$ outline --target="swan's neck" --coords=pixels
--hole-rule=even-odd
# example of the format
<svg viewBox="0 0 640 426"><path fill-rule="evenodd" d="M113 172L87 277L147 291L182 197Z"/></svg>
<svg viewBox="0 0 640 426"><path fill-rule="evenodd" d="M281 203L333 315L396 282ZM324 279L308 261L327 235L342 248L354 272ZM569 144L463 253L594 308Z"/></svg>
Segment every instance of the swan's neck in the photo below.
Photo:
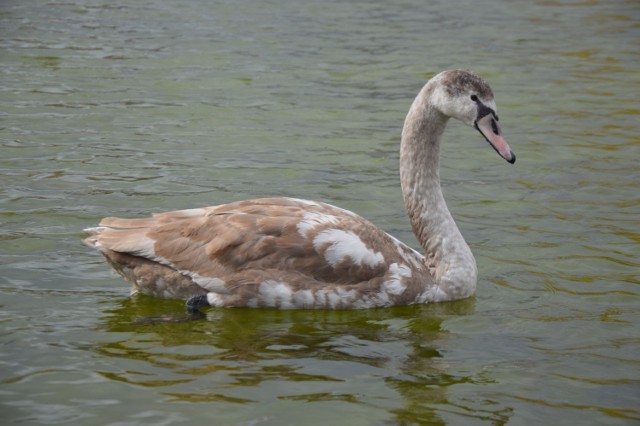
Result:
<svg viewBox="0 0 640 426"><path fill-rule="evenodd" d="M406 206L415 235L424 249L428 264L433 267L435 282L450 300L467 297L475 292L477 276L477 269L474 257L456 225L448 209L441 190L439 174L439 162L440 140L449 118L431 105L430 99L434 87L427 84L415 100L408 114L403 128L400 157L401 185Z"/></svg>

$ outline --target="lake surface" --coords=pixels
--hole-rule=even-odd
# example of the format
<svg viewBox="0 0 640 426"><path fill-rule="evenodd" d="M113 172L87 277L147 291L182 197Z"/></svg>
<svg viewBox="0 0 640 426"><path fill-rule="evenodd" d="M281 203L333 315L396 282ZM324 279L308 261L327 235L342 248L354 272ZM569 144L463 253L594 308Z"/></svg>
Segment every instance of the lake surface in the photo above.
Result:
<svg viewBox="0 0 640 426"><path fill-rule="evenodd" d="M0 4L0 333L0 416L5 424L151 425L197 424L290 425L486 424L632 424L640 421L640 50L640 4L637 0L587 1L328 1L66 1L8 0ZM81 244L82 228L95 226L103 216L143 217L151 212L203 206L259 196L291 196L325 201L353 210L417 249L399 193L398 162L399 134L409 105L426 80L443 69L469 67L493 84L504 134L519 158L513 167L497 156L473 129L451 122L442 149L442 181L448 203L479 264L478 296L455 303L348 312L209 309L200 321L182 322L183 302L128 297L128 285L111 273L101 257Z"/></svg>

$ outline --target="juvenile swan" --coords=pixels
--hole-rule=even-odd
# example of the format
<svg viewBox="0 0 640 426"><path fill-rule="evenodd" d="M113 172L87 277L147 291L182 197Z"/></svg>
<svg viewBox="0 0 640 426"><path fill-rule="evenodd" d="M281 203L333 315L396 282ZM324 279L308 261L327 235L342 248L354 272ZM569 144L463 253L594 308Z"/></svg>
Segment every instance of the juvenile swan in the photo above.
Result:
<svg viewBox="0 0 640 426"><path fill-rule="evenodd" d="M262 198L215 206L162 213L139 219L104 218L97 227L85 230L90 236L83 242L99 251L115 271L132 284L131 294L141 293L164 298L186 299L189 310L204 307L249 307L289 309L360 309L456 300L471 296L476 290L477 270L475 259L448 210L440 187L439 170L440 140L449 118L453 117L477 129L500 156L512 164L517 159L502 135L491 88L484 80L469 71L451 70L440 73L427 82L414 101L405 120L400 147L400 175L404 199L413 230L426 255L420 254L355 213L324 203L291 198Z"/></svg>

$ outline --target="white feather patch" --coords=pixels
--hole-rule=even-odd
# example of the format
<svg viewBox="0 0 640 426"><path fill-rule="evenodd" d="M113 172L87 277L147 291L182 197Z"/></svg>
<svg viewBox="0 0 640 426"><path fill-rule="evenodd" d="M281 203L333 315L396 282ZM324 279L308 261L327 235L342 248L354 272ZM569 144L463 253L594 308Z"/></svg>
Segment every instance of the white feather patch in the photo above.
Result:
<svg viewBox="0 0 640 426"><path fill-rule="evenodd" d="M329 224L336 225L338 222L338 218L332 215L315 212L306 212L303 217L303 218L297 225L297 229L299 233L302 237L306 237L307 233L313 229L318 226Z"/></svg>
<svg viewBox="0 0 640 426"><path fill-rule="evenodd" d="M295 307L292 302L292 290L290 286L284 282L273 280L266 280L260 284L258 293L261 300L266 306L273 307L277 307L283 309L291 309Z"/></svg>
<svg viewBox="0 0 640 426"><path fill-rule="evenodd" d="M221 307L224 305L224 301L222 297L214 292L211 292L206 295L208 303L213 307Z"/></svg>
<svg viewBox="0 0 640 426"><path fill-rule="evenodd" d="M84 232L90 235L95 235L99 234L105 230L107 228L103 226L97 226L99 227L94 227L86 228L83 230Z"/></svg>
<svg viewBox="0 0 640 426"><path fill-rule="evenodd" d="M390 294L399 295L403 293L406 289L406 285L402 282L403 276L408 278L412 276L411 270L408 266L403 264L394 263L389 266L389 271L391 275L391 279L384 282L383 287L384 291Z"/></svg>
<svg viewBox="0 0 640 426"><path fill-rule="evenodd" d="M319 207L319 204L316 202L308 200L296 198L288 198L288 200L305 205L305 206L318 207Z"/></svg>
<svg viewBox="0 0 640 426"><path fill-rule="evenodd" d="M320 253L322 248L329 244L324 252L324 256L328 263L334 267L346 258L350 258L352 262L358 265L365 265L374 267L384 262L384 258L381 252L375 252L366 246L364 243L354 232L337 229L331 229L320 232L313 241L314 248Z"/></svg>
<svg viewBox="0 0 640 426"><path fill-rule="evenodd" d="M312 291L308 289L306 290L300 290L293 293L293 301L294 305L298 308L309 308L314 306L315 299Z"/></svg>

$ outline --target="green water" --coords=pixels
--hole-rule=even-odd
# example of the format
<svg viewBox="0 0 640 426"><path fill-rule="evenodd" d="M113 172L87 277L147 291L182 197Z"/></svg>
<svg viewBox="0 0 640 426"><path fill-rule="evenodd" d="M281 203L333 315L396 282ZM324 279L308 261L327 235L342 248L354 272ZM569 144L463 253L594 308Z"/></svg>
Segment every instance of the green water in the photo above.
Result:
<svg viewBox="0 0 640 426"><path fill-rule="evenodd" d="M640 194L640 50L640 4L636 1L299 1L62 1L10 0L0 4L0 416L6 424L153 425L194 424L294 425L451 424L632 424L640 421ZM183 314L182 302L127 297L128 287L110 272L99 256L80 243L81 231L108 215L138 217L157 211L203 206L258 196L292 196L326 201L355 211L416 248L403 208L397 169L400 128L412 99L427 79L442 69L471 68L492 82L502 127L519 160L513 166L500 159L473 130L452 122L443 143L442 178L447 201L478 262L480 280L476 298L454 303L354 312L283 312L267 310L207 310L205 319L194 322L170 322Z"/></svg>

